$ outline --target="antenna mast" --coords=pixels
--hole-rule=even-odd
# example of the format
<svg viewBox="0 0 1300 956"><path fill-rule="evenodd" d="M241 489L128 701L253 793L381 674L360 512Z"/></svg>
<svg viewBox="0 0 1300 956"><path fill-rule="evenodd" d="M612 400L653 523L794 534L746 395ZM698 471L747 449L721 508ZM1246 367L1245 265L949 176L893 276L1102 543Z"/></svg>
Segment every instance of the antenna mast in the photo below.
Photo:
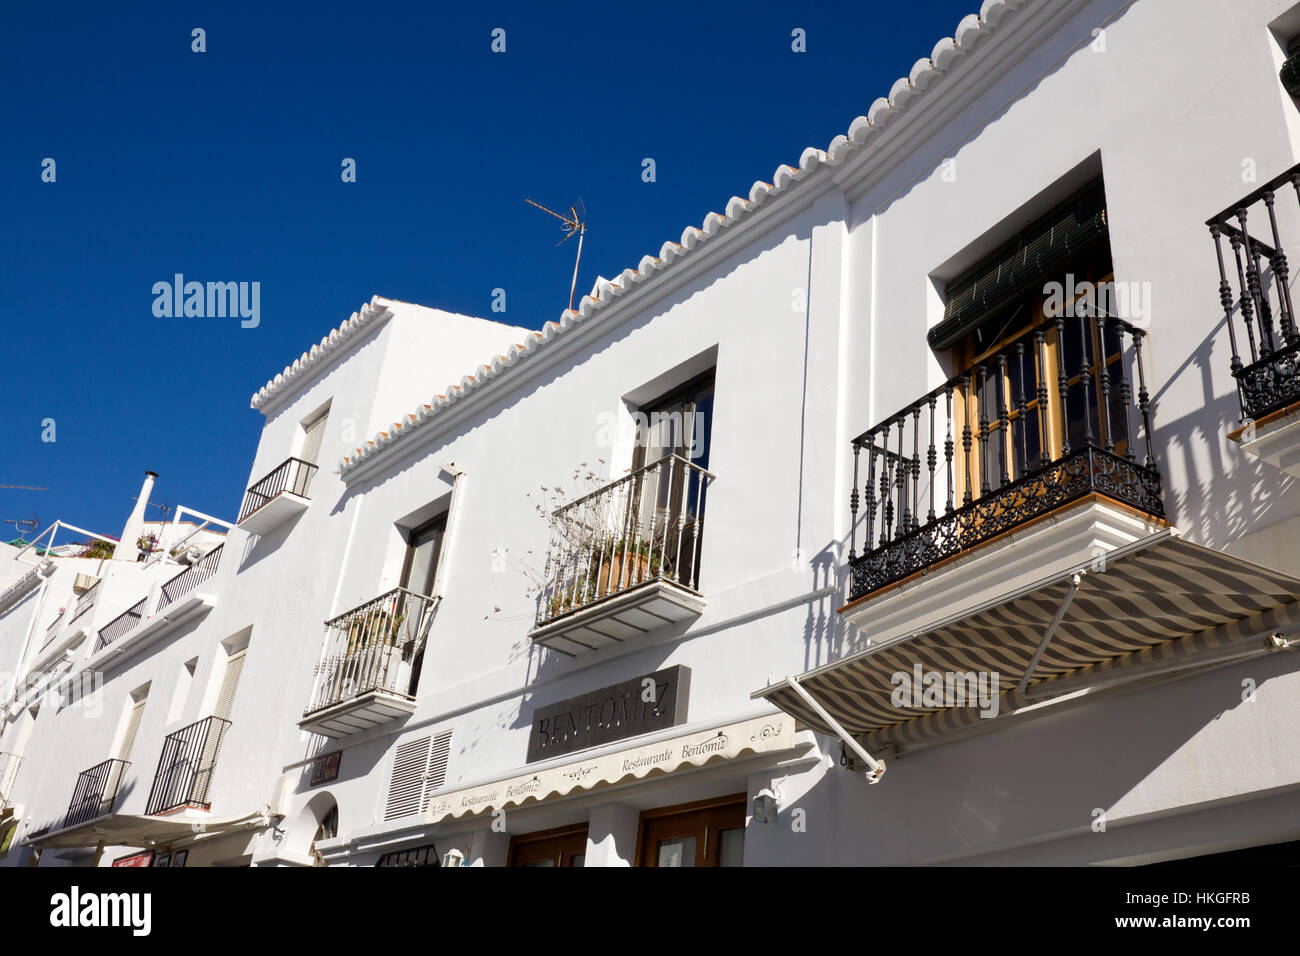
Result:
<svg viewBox="0 0 1300 956"><path fill-rule="evenodd" d="M571 206L568 214L558 213L528 198L524 199L527 203L560 220L566 234L557 244L557 248L577 233L579 239L568 308L572 311L584 235L586 230L586 211L580 196Z"/></svg>

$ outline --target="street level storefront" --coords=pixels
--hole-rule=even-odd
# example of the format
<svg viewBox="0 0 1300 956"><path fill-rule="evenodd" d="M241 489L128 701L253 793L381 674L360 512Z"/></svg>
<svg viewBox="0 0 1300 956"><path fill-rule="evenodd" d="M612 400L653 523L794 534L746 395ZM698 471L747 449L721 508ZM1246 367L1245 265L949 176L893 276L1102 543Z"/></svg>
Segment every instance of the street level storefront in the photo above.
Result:
<svg viewBox="0 0 1300 956"><path fill-rule="evenodd" d="M431 796L425 821L432 825L448 819L522 807L593 790L751 756L773 755L795 749L794 721L785 714L774 714L680 735L552 766L540 766L507 778Z"/></svg>

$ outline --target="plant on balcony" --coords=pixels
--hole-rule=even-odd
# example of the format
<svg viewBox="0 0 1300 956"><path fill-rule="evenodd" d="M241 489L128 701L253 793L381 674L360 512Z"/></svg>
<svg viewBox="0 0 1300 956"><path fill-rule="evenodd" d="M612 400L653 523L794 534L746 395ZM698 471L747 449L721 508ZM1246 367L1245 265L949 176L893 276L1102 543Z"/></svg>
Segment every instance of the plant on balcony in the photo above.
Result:
<svg viewBox="0 0 1300 956"><path fill-rule="evenodd" d="M156 534L150 532L142 535L136 540L136 546L140 553L136 560L144 560L146 556L152 554L161 549L159 538Z"/></svg>
<svg viewBox="0 0 1300 956"><path fill-rule="evenodd" d="M97 559L111 559L115 546L109 542L96 540L87 543L83 550L77 554L77 557Z"/></svg>
<svg viewBox="0 0 1300 956"><path fill-rule="evenodd" d="M367 614L360 614L348 624L348 634L347 653L351 655L358 650L375 646L395 646L406 615L395 613L395 606L388 611L380 611L377 615Z"/></svg>

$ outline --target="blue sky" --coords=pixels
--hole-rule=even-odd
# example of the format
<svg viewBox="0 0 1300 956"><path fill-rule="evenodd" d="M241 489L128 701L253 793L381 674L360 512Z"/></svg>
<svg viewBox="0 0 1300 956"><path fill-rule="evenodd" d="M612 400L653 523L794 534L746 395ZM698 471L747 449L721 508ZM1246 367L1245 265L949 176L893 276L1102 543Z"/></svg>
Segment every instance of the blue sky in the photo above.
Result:
<svg viewBox="0 0 1300 956"><path fill-rule="evenodd" d="M109 535L119 532L146 467L162 473L153 498L233 519L246 485L263 418L247 406L252 393L375 293L536 328L567 305L574 243L557 248L559 225L523 203L525 195L557 207L581 195L590 214L578 294L658 249L811 145L824 147L979 4L974 0L913 3L488 4L459 7L373 2L344 4L8 4L0 17L0 128L5 132L0 157L0 305L4 310L2 483L50 487L42 493L0 489L0 518L59 518ZM177 273L196 280L261 282L260 325L242 329L237 319L155 318L151 288ZM357 160L357 182L340 181L343 157ZM495 287L507 290L507 313L490 312ZM194 27L206 30L206 53L190 51ZM793 29L806 30L807 53L791 51ZM489 49L496 27L506 29L506 53ZM56 160L56 182L40 181L45 157ZM642 182L642 160L655 159L656 182ZM55 420L55 442L42 441L45 419Z"/></svg>

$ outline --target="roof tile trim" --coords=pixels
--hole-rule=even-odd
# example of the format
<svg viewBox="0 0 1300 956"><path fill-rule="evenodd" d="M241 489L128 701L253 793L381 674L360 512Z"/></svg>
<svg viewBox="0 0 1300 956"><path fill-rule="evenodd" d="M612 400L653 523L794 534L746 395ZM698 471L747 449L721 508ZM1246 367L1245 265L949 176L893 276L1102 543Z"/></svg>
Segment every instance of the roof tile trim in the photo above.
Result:
<svg viewBox="0 0 1300 956"><path fill-rule="evenodd" d="M866 147L877 134L922 98L938 77L987 38L1018 8L1047 0L984 0L979 13L961 19L952 37L942 38L934 47L929 58L917 60L908 75L895 81L887 97L877 98L866 114L853 120L846 133L836 136L825 150L809 147L802 152L797 168L782 164L774 172L771 183L757 181L751 188L747 199L735 195L725 204L725 213L709 212L700 227L687 226L679 243L665 241L657 257L645 255L635 269L627 268L613 280L598 279L591 295L584 296L576 310L564 310L558 322L547 322L543 329L456 383L340 460L339 473L344 477L395 444L409 440L421 426L522 361L548 348L559 338L637 286L690 255L695 250L753 212L765 202L805 180L822 167L837 167Z"/></svg>
<svg viewBox="0 0 1300 956"><path fill-rule="evenodd" d="M254 409L262 409L296 384L315 373L335 353L346 346L373 325L392 316L391 300L375 295L356 312L290 365L268 382L251 398L250 407Z"/></svg>

